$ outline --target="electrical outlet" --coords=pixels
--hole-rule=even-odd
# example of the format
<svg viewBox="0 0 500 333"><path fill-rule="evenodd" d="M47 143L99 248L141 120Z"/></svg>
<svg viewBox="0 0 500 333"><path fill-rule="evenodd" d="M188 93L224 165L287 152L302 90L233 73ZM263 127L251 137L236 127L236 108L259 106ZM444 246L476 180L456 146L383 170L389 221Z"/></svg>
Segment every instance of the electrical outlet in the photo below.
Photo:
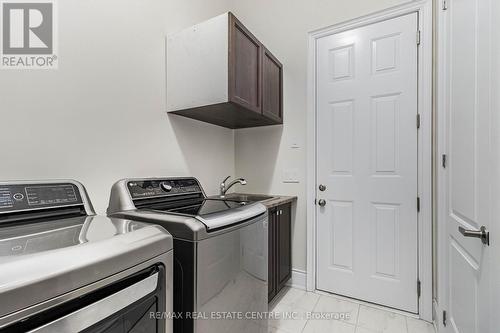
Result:
<svg viewBox="0 0 500 333"><path fill-rule="evenodd" d="M283 173L283 182L286 183L299 183L299 173L298 169L294 168L290 168L292 169L285 169Z"/></svg>

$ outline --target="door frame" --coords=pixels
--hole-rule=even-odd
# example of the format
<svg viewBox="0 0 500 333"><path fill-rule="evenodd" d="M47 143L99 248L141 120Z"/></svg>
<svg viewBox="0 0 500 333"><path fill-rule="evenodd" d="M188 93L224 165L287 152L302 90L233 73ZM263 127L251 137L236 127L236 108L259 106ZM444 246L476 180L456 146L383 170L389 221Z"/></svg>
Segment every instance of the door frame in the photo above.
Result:
<svg viewBox="0 0 500 333"><path fill-rule="evenodd" d="M420 199L420 211L418 215L418 276L421 283L421 295L419 299L419 318L432 322L432 307L433 303L432 286L433 281L432 272L432 239L433 183L432 171L433 159L433 146L432 142L433 128L432 96L433 88L433 15L432 0L419 0L410 2L331 26L310 32L308 37L307 122L307 236L307 249L306 290L311 291L316 290L316 225L317 221L315 200L316 200L317 173L316 168L317 149L316 112L316 42L320 38L408 14L417 12L419 17L420 43L418 50L418 110L421 120L418 139L418 195Z"/></svg>
<svg viewBox="0 0 500 333"><path fill-rule="evenodd" d="M436 166L436 170L437 182L436 180L437 193L436 198L437 220L443 223L437 223L438 244L437 253L437 279L438 288L435 297L434 309L436 318L436 325L439 332L445 329L443 323L443 311L447 309L447 291L448 287L447 270L448 261L445 255L447 252L447 200L448 193L447 184L447 169L440 165ZM436 135L437 149L437 156L442 156L447 153L448 141L448 112L446 111L447 95L446 93L447 75L446 61L448 40L447 27L447 14L443 8L438 4L436 11L436 33L438 37L436 44L436 108L439 112L436 112L437 131Z"/></svg>

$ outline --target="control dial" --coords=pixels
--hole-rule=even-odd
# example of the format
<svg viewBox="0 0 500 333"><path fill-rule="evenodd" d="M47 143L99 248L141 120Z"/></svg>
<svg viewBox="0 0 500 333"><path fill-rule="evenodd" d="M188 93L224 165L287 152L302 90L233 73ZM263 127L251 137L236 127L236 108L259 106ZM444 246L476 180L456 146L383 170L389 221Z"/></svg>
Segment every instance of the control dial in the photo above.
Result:
<svg viewBox="0 0 500 333"><path fill-rule="evenodd" d="M164 182L163 182L161 183L160 184L160 188L165 191L168 192L170 192L172 190L172 186Z"/></svg>
<svg viewBox="0 0 500 333"><path fill-rule="evenodd" d="M16 201L20 201L24 199L24 195L21 193L17 193L13 195L13 197Z"/></svg>

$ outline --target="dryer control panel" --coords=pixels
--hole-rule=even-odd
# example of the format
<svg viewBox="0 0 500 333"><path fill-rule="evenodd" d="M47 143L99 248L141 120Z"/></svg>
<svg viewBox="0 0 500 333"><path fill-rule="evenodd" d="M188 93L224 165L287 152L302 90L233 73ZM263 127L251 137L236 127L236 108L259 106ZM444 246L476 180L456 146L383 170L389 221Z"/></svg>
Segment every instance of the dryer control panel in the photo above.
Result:
<svg viewBox="0 0 500 333"><path fill-rule="evenodd" d="M29 184L6 184L0 183L0 214L9 212L13 212L44 209L63 207L67 206L82 205L83 203L78 187L74 184L68 183L40 184L35 183Z"/></svg>

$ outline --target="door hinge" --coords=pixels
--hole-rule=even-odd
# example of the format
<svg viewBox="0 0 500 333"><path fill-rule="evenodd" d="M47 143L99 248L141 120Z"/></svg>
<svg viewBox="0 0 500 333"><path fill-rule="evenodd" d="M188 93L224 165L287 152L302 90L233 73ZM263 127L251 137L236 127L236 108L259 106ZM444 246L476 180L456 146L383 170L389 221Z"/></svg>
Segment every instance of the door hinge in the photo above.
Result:
<svg viewBox="0 0 500 333"><path fill-rule="evenodd" d="M417 280L417 296L420 297L421 295L421 284L420 280Z"/></svg>
<svg viewBox="0 0 500 333"><path fill-rule="evenodd" d="M447 325L447 312L445 311L443 311L442 318L443 321L442 322L444 327L448 326Z"/></svg>
<svg viewBox="0 0 500 333"><path fill-rule="evenodd" d="M448 155L444 154L442 156L442 167L445 168L447 167L447 156Z"/></svg>
<svg viewBox="0 0 500 333"><path fill-rule="evenodd" d="M421 118L420 114L417 114L417 118L416 116L417 120L416 118L417 129L420 129L421 123Z"/></svg>
<svg viewBox="0 0 500 333"><path fill-rule="evenodd" d="M416 41L418 47L421 43L421 32L419 29L416 34Z"/></svg>
<svg viewBox="0 0 500 333"><path fill-rule="evenodd" d="M443 0L442 3L442 10L447 10L448 8L448 0Z"/></svg>
<svg viewBox="0 0 500 333"><path fill-rule="evenodd" d="M417 197L417 212L420 212L420 199L421 198Z"/></svg>

